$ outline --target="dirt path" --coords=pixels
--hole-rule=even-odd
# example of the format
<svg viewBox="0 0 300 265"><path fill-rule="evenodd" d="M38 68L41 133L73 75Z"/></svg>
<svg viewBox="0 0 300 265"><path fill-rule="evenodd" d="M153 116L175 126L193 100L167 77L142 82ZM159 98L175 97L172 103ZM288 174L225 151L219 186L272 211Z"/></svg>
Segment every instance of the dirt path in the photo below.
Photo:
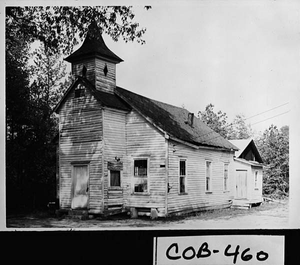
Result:
<svg viewBox="0 0 300 265"><path fill-rule="evenodd" d="M108 219L100 219L100 218L85 220L32 215L27 216L15 217L11 216L7 218L7 228L14 230L17 228L26 229L38 229L51 228L58 229L63 228L80 230L83 229L105 230L124 229L204 229L208 228L223 229L279 229L288 228L288 204L266 203L264 205L247 210L235 209L228 209L199 213L193 216L178 217L154 220L147 217L136 219L131 219L127 216L115 216Z"/></svg>

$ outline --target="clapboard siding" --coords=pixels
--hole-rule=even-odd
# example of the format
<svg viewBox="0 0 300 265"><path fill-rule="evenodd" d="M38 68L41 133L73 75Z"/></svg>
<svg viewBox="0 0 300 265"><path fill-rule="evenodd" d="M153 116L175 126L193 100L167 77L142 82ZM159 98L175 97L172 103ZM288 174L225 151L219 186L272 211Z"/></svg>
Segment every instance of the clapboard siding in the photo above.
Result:
<svg viewBox="0 0 300 265"><path fill-rule="evenodd" d="M229 191L224 191L223 185L224 167L224 163L229 163L229 186L232 186L233 170L233 154L229 152L225 152L205 149L196 149L177 143L170 141L169 146L169 184L171 188L168 194L168 214L183 211L194 211L207 207L220 206L227 203L228 201L232 199L232 195ZM180 159L186 159L186 182L187 194L179 194L179 163ZM208 160L212 162L212 186L211 193L207 193L205 190L205 161Z"/></svg>
<svg viewBox="0 0 300 265"><path fill-rule="evenodd" d="M114 93L114 91L116 84L116 65L112 63L101 60L96 58L95 63L95 68L96 76L95 83L96 89L107 92L112 93ZM106 77L103 70L105 66L106 65L108 71Z"/></svg>
<svg viewBox="0 0 300 265"><path fill-rule="evenodd" d="M71 207L72 193L71 195L72 187L72 163L83 161L89 162L89 208L91 212L97 213L102 211L102 185L101 181L102 171L102 154L103 150L102 119L102 112L101 107L97 101L86 88L84 97L74 98L74 90L70 92L65 102L59 111L60 121L59 151L60 175L60 205L62 209L67 209Z"/></svg>
<svg viewBox="0 0 300 265"><path fill-rule="evenodd" d="M135 111L131 111L126 118L126 138L127 158L124 170L124 178L125 182L124 185L128 187L127 191L128 201L127 206L130 207L151 208L157 208L159 216L165 216L166 174L166 167L160 167L166 164L166 141L163 135ZM134 194L131 181L134 173L134 159L139 157L149 158L148 194Z"/></svg>
<svg viewBox="0 0 300 265"><path fill-rule="evenodd" d="M120 161L124 163L126 154L126 147L125 126L126 112L119 111L110 109L104 109L103 112L103 124L104 146L104 209L106 210L112 204L116 203L116 198L109 197L109 190L108 170L107 166L108 162L114 162L116 161L115 157L119 157ZM118 198L120 203L121 199L120 196L127 193L125 192L115 192L120 195ZM127 187L123 185L123 181L121 178L121 183L123 190ZM126 196L124 196L124 204L126 204ZM111 196L114 192L110 191Z"/></svg>
<svg viewBox="0 0 300 265"><path fill-rule="evenodd" d="M83 66L85 66L87 70L86 73L86 78L93 84L95 84L95 58L88 58L90 59L86 59L78 61L77 62L72 64L72 74L75 75L82 76L82 72Z"/></svg>

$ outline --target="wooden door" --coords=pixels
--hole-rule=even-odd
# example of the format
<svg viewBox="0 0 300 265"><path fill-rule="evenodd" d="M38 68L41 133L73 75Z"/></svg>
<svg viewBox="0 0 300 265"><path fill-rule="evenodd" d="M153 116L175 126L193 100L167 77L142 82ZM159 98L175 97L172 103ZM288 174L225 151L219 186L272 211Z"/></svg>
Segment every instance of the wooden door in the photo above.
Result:
<svg viewBox="0 0 300 265"><path fill-rule="evenodd" d="M236 173L236 198L239 199L243 199L247 198L247 171L245 170L237 170Z"/></svg>
<svg viewBox="0 0 300 265"><path fill-rule="evenodd" d="M72 209L83 209L87 208L88 204L89 192L89 181L88 166L86 165L80 165L78 166L73 166L73 192L72 203L71 205Z"/></svg>

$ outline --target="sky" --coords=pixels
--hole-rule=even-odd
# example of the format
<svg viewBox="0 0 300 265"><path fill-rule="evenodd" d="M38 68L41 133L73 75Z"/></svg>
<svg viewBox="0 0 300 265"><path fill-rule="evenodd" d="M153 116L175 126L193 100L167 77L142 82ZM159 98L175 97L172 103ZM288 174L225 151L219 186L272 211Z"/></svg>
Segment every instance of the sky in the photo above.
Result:
<svg viewBox="0 0 300 265"><path fill-rule="evenodd" d="M237 114L243 114L246 119L246 123L250 123L255 131L263 131L273 124L278 126L291 125L292 110L295 103L295 96L299 87L300 42L299 25L299 14L300 6L297 2L265 1L172 1L172 6L168 0L155 3L149 11L140 6L134 5L135 19L143 27L147 28L144 38L147 44L126 43L121 40L114 42L106 35L103 36L108 47L125 61L117 65L117 85L148 97L174 105L184 107L197 115L198 111L203 111L208 104L213 103L215 111L226 112L230 123Z"/></svg>
<svg viewBox="0 0 300 265"><path fill-rule="evenodd" d="M228 117L228 122L232 122L236 115L244 115L246 123L250 124L255 132L263 131L273 124L279 127L286 125L291 126L299 114L294 111L298 105L300 77L300 2L292 0L287 1L251 0L236 1L228 0L152 1L125 1L126 5L132 5L135 15L135 21L147 29L144 37L146 44L142 45L135 42L126 43L121 39L116 43L107 35L102 35L108 47L125 61L117 65L117 85L145 96L180 107L184 107L197 115L199 111L204 111L206 106L211 103L215 106L213 110L225 112ZM124 4L124 1L90 1L71 0L60 1L54 0L50 5L101 5ZM50 4L46 1L9 0L5 4L25 5ZM145 4L152 4L152 9L148 10L144 9Z"/></svg>

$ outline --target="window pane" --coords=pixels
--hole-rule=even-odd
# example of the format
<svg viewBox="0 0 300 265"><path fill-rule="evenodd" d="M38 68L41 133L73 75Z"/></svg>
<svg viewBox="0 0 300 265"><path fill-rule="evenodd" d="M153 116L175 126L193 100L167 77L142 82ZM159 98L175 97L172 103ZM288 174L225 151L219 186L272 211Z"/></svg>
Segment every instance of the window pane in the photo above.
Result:
<svg viewBox="0 0 300 265"><path fill-rule="evenodd" d="M258 171L255 171L255 188L258 187L258 182L257 184L258 180Z"/></svg>
<svg viewBox="0 0 300 265"><path fill-rule="evenodd" d="M206 190L209 191L210 189L210 182L209 184L210 181L208 177L206 180Z"/></svg>
<svg viewBox="0 0 300 265"><path fill-rule="evenodd" d="M186 161L185 160L181 160L180 163L180 176L185 176L186 174Z"/></svg>
<svg viewBox="0 0 300 265"><path fill-rule="evenodd" d="M147 176L147 160L135 160L134 163L134 176L145 176L143 177Z"/></svg>
<svg viewBox="0 0 300 265"><path fill-rule="evenodd" d="M227 190L227 186L229 185L227 185L228 179L228 164L225 164L224 167L224 190Z"/></svg>
<svg viewBox="0 0 300 265"><path fill-rule="evenodd" d="M134 192L147 192L147 178L135 178L134 183Z"/></svg>
<svg viewBox="0 0 300 265"><path fill-rule="evenodd" d="M206 190L209 191L210 189L211 173L211 163L210 161L206 161Z"/></svg>
<svg viewBox="0 0 300 265"><path fill-rule="evenodd" d="M120 171L116 171L112 170L110 172L110 186L119 186L121 185L120 180Z"/></svg>
<svg viewBox="0 0 300 265"><path fill-rule="evenodd" d="M185 177L180 177L180 193L185 193Z"/></svg>

